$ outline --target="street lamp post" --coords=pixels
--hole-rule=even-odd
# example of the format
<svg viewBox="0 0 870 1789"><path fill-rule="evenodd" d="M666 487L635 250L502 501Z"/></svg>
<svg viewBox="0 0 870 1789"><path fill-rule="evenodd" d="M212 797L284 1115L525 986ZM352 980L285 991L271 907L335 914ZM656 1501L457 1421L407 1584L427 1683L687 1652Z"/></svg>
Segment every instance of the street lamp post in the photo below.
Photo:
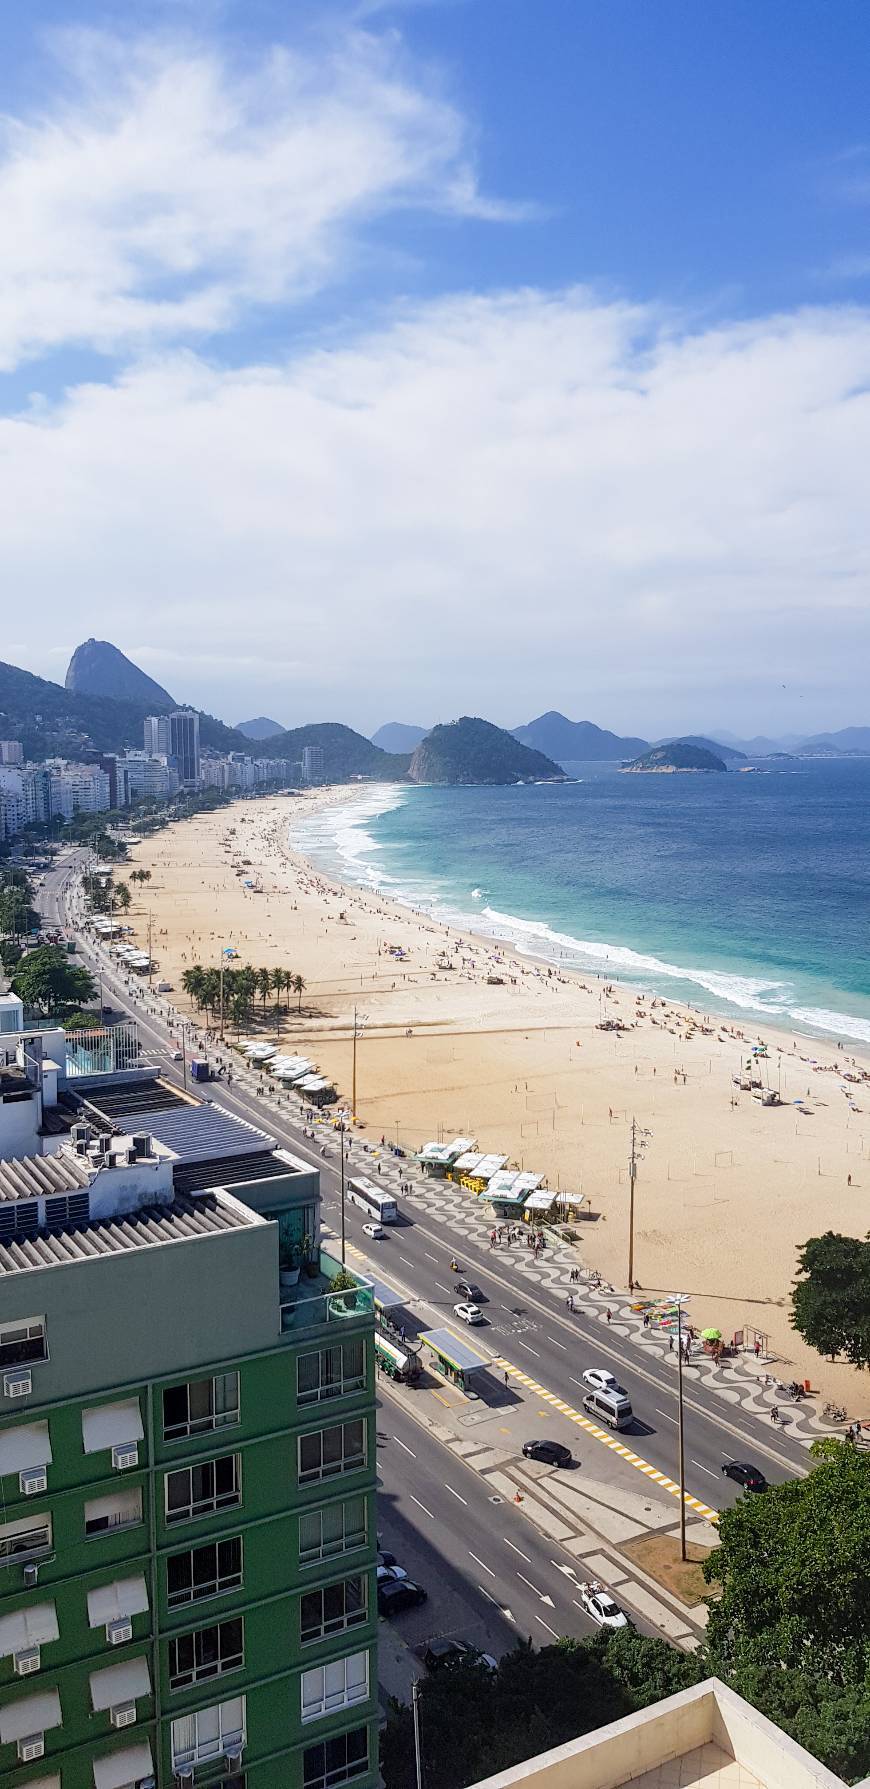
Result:
<svg viewBox="0 0 870 1789"><path fill-rule="evenodd" d="M631 1127L631 1145L629 1163L630 1193L629 1208L628 1277L628 1287L630 1294L635 1287L634 1270L634 1233L635 1211L635 1192L638 1169L638 1161L652 1133L638 1125L636 1120L633 1116Z"/></svg>
<svg viewBox="0 0 870 1789"><path fill-rule="evenodd" d="M682 1314L682 1300L678 1298L678 1477L680 1497L680 1533L681 1559L685 1562L687 1558L684 1451L683 1359Z"/></svg>
<svg viewBox="0 0 870 1789"><path fill-rule="evenodd" d="M352 1072L352 1093L351 1114L352 1120L356 1120L357 1110L357 1044L358 1038L362 1033L367 1015L359 1014L358 1009L354 1005L353 1014Z"/></svg>
<svg viewBox="0 0 870 1789"><path fill-rule="evenodd" d="M345 1186L345 1157L344 1146L345 1122L343 1112L339 1119L340 1171L341 1255L341 1266L345 1268L346 1258L346 1209Z"/></svg>

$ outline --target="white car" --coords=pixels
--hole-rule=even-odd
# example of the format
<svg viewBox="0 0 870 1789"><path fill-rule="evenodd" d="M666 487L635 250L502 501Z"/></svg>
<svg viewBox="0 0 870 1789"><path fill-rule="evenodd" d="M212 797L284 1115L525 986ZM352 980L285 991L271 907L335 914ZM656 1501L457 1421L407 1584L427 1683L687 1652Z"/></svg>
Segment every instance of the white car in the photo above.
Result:
<svg viewBox="0 0 870 1789"><path fill-rule="evenodd" d="M407 1578L407 1574L406 1570L398 1565L387 1566L385 1565L378 1565L377 1570L377 1582L382 1582L399 1581Z"/></svg>
<svg viewBox="0 0 870 1789"><path fill-rule="evenodd" d="M621 1392L622 1390L615 1376L609 1371L599 1368L593 1368L582 1371L582 1378L584 1383L594 1390Z"/></svg>
<svg viewBox="0 0 870 1789"><path fill-rule="evenodd" d="M376 1222L369 1222L362 1225L363 1233L368 1237L375 1240L379 1240L384 1238L385 1232L382 1226Z"/></svg>
<svg viewBox="0 0 870 1789"><path fill-rule="evenodd" d="M584 1610L597 1624L612 1629L627 1628L630 1624L627 1616L604 1588L595 1581L579 1585L579 1597Z"/></svg>
<svg viewBox="0 0 870 1789"><path fill-rule="evenodd" d="M468 1325L477 1325L485 1322L484 1314L478 1305L468 1302L459 1302L453 1306L455 1315Z"/></svg>

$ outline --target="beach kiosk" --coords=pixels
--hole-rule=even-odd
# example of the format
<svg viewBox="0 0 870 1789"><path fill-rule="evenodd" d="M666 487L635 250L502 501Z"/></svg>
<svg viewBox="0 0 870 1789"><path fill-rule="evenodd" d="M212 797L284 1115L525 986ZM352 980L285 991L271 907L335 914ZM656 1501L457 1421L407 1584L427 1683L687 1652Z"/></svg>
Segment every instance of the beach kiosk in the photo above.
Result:
<svg viewBox="0 0 870 1789"><path fill-rule="evenodd" d="M557 1195L548 1188L538 1188L528 1195L523 1210L523 1217L524 1221L534 1226L543 1222L549 1218L555 1207Z"/></svg>
<svg viewBox="0 0 870 1789"><path fill-rule="evenodd" d="M449 1143L428 1142L418 1153L417 1160L426 1176L444 1178L460 1157L475 1147L475 1139L465 1137L456 1137Z"/></svg>
<svg viewBox="0 0 870 1789"><path fill-rule="evenodd" d="M335 1102L337 1095L335 1087L328 1078L317 1074L309 1074L304 1076L295 1083L297 1089L311 1105L321 1107Z"/></svg>
<svg viewBox="0 0 870 1789"><path fill-rule="evenodd" d="M524 1172L501 1170L492 1176L487 1186L486 1197L493 1209L495 1216L500 1219L518 1219L529 1196L541 1186L543 1176Z"/></svg>
<svg viewBox="0 0 870 1789"><path fill-rule="evenodd" d="M480 1395L475 1387L476 1376L492 1367L492 1360L469 1341L461 1337L448 1327L435 1330L422 1333L419 1339L428 1348L431 1358L430 1363L435 1370L472 1398Z"/></svg>
<svg viewBox="0 0 870 1789"><path fill-rule="evenodd" d="M495 1173L504 1168L508 1160L508 1155L486 1154L472 1150L466 1152L457 1159L449 1173L449 1178L475 1194L479 1195L485 1192L490 1181Z"/></svg>
<svg viewBox="0 0 870 1789"><path fill-rule="evenodd" d="M420 1340L406 1338L400 1314L411 1302L411 1294L384 1280L366 1275L371 1287L375 1316L375 1355L378 1368L392 1378L410 1384L416 1383L420 1376Z"/></svg>

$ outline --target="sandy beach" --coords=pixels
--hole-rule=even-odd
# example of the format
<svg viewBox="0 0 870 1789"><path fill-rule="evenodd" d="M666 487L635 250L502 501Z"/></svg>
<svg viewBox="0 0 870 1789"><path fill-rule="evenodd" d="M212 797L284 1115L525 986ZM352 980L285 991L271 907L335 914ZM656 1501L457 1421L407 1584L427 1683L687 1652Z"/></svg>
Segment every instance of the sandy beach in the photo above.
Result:
<svg viewBox="0 0 870 1789"><path fill-rule="evenodd" d="M353 1009L365 1017L358 1048L357 1113L368 1131L414 1149L430 1138L462 1133L546 1178L550 1186L583 1194L591 1219L580 1227L582 1259L618 1288L628 1284L628 1154L632 1116L649 1132L636 1189L635 1277L645 1291L687 1291L695 1324L719 1326L725 1336L745 1325L768 1336L780 1376L805 1378L857 1414L868 1415L861 1375L847 1365L824 1363L802 1345L787 1321L798 1246L829 1227L864 1236L870 1228L870 1085L844 1082L852 1056L816 1039L766 1030L768 1084L781 1090L782 1106L765 1108L732 1081L756 1036L749 1026L655 999L625 985L551 969L360 890L332 883L286 845L288 825L314 806L360 794L347 788L240 804L166 829L133 849L130 858L152 873L143 893L134 885L129 920L144 943L151 918L153 956L182 1010L181 973L194 963L217 967L222 946L233 945L242 963L290 970L305 977L302 1011L282 1020L281 1042L311 1055L350 1101ZM622 1031L599 1029L602 1018L621 1021Z"/></svg>

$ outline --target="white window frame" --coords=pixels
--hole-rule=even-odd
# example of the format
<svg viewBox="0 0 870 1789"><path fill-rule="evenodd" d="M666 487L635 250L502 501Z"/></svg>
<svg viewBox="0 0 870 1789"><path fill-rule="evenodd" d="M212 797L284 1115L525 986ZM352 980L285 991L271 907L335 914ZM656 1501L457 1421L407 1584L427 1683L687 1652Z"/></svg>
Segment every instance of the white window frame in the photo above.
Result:
<svg viewBox="0 0 870 1789"><path fill-rule="evenodd" d="M342 1341L297 1357L297 1404L301 1407L347 1395L366 1388L366 1356L364 1340L360 1337ZM302 1390L302 1366L311 1362L317 1362L316 1385ZM352 1357L359 1360L359 1369L349 1370L346 1365L348 1351L352 1351ZM339 1373L335 1377L333 1369L337 1365Z"/></svg>
<svg viewBox="0 0 870 1789"><path fill-rule="evenodd" d="M169 1686L171 1691L187 1690L203 1682L212 1681L244 1667L244 1620L241 1614L231 1613L207 1626L170 1636L168 1650L169 1668ZM206 1633L218 1633L218 1658L216 1663L197 1663L196 1654L197 1644ZM172 1669L173 1648L177 1648L180 1642L193 1640L194 1658L191 1671L179 1670L176 1658L176 1670ZM227 1651L225 1663L221 1654L221 1630L237 1622L240 1629L240 1649L236 1652Z"/></svg>
<svg viewBox="0 0 870 1789"><path fill-rule="evenodd" d="M364 1493L333 1504L301 1512L299 1518L299 1559L300 1569L305 1569L326 1559L339 1557L359 1550L368 1544L368 1524L369 1520L368 1501ZM324 1519L334 1512L339 1512L341 1516L341 1537L336 1541L324 1540ZM319 1521L320 1539L315 1549L302 1546L303 1523ZM355 1504L362 1505L362 1532L353 1531L349 1538L348 1527L348 1513Z"/></svg>
<svg viewBox="0 0 870 1789"><path fill-rule="evenodd" d="M186 1765L195 1764L219 1757L231 1750L243 1749L246 1741L245 1721L246 1711L245 1697L241 1696L176 1718L172 1721L171 1734L172 1764L173 1770ZM205 1716L217 1716L217 1737L200 1737L199 1727ZM191 1728L192 1744L178 1743L188 1737L180 1730ZM236 1718L241 1711L241 1726Z"/></svg>
<svg viewBox="0 0 870 1789"><path fill-rule="evenodd" d="M225 1373L206 1376L177 1385L164 1387L163 1392L164 1401L167 1392L186 1394L187 1418L185 1422L172 1424L167 1427L164 1416L163 1433L164 1442L170 1443L240 1424L240 1377L237 1369L232 1369ZM190 1394L193 1387L208 1386L210 1409L205 1416L190 1416ZM223 1397L227 1396L228 1383L235 1380L234 1397L223 1411L216 1408L218 1386L223 1384ZM230 1383L229 1390L231 1396L233 1388Z"/></svg>
<svg viewBox="0 0 870 1789"><path fill-rule="evenodd" d="M167 1556L167 1579L166 1588L167 1606L172 1609L198 1605L215 1597L228 1594L243 1587L244 1579L244 1537L240 1535L223 1537L219 1540L204 1542L197 1546L179 1549L177 1553ZM214 1588L197 1595L193 1585L193 1555L207 1550L213 1552L215 1557ZM186 1555L190 1561L191 1595L182 1595L170 1589L168 1570L170 1558L178 1558ZM233 1543L238 1544L240 1561L238 1581L220 1583L218 1555L221 1546Z"/></svg>
<svg viewBox="0 0 870 1789"><path fill-rule="evenodd" d="M365 1572L357 1572L328 1585L320 1585L302 1593L299 1606L300 1614L300 1644L304 1647L364 1624L368 1618L368 1580ZM303 1606L306 1598L319 1597L321 1610L319 1624L313 1628L306 1629L303 1625ZM334 1592L342 1592L343 1610L341 1616L327 1617L325 1603L327 1597ZM348 1605L348 1586L358 1585L359 1600L356 1606Z"/></svg>
<svg viewBox="0 0 870 1789"><path fill-rule="evenodd" d="M144 1519L142 1487L138 1486L111 1493L104 1497L87 1501L84 1506L85 1538L89 1540L141 1525ZM138 1513L127 1513L117 1520L112 1520L110 1515L108 1519L98 1527L89 1527L88 1510L105 1505L133 1505L138 1497Z"/></svg>
<svg viewBox="0 0 870 1789"><path fill-rule="evenodd" d="M37 1515L32 1515L0 1525L0 1568L9 1564L21 1562L44 1555L52 1550L52 1519L50 1511ZM28 1533L35 1534L44 1533L47 1537L29 1548L7 1550L7 1542Z"/></svg>
<svg viewBox="0 0 870 1789"><path fill-rule="evenodd" d="M24 1366L49 1360L44 1316L8 1319L0 1323L0 1370L17 1366ZM29 1341L42 1341L42 1351L38 1353L15 1352L16 1347L25 1346ZM13 1349L12 1353L6 1355L6 1348Z"/></svg>
<svg viewBox="0 0 870 1789"><path fill-rule="evenodd" d="M299 1486L318 1482L350 1472L364 1469L368 1462L368 1436L365 1418L349 1418L342 1422L331 1425L327 1428L307 1431L297 1438L297 1474ZM323 1436L337 1431L342 1435L342 1453L339 1462L329 1462L325 1470L323 1458ZM320 1441L320 1465L318 1470L302 1469L302 1445L316 1436ZM349 1458L346 1451L345 1436L347 1429L358 1426L362 1431L362 1456Z"/></svg>
<svg viewBox="0 0 870 1789"><path fill-rule="evenodd" d="M365 1650L325 1664L315 1665L302 1672L300 1682L301 1724L306 1725L340 1711L368 1701L370 1693L370 1651Z"/></svg>
<svg viewBox="0 0 870 1789"><path fill-rule="evenodd" d="M242 1497L241 1455L234 1453L194 1462L184 1467L174 1469L164 1474L164 1506L166 1523L170 1526L183 1521L196 1520L218 1513L224 1509L240 1507ZM219 1498L216 1488L211 1498L194 1501L193 1490L193 1474L209 1468L216 1469L218 1462L227 1459L232 1460L234 1465L234 1495L222 1494ZM183 1475L188 1479L189 1495L185 1507L170 1508L169 1493L170 1481Z"/></svg>

